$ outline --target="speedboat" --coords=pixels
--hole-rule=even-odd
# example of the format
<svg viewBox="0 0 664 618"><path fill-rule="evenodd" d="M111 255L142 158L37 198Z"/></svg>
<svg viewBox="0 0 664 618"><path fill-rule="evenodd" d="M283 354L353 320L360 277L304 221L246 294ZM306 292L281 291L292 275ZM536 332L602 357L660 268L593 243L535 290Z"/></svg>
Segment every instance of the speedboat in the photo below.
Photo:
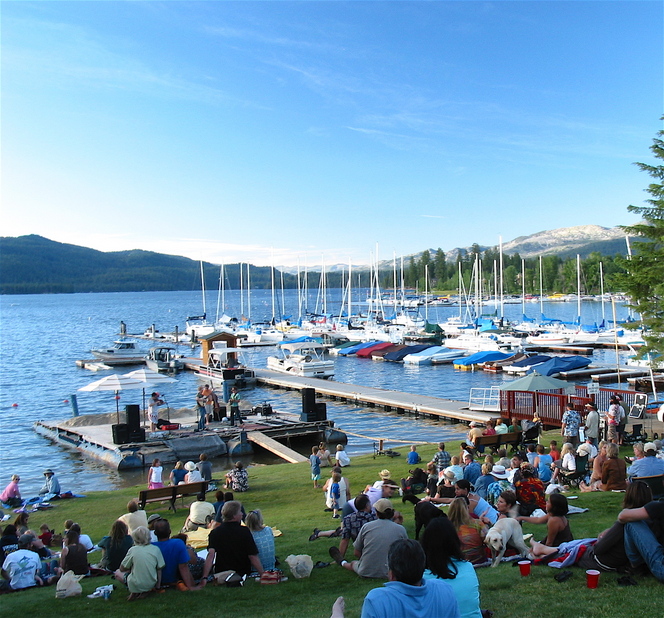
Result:
<svg viewBox="0 0 664 618"><path fill-rule="evenodd" d="M292 374L305 377L328 378L334 376L334 360L324 360L323 355L325 349L322 344L315 342L280 343L281 356L268 356L267 361L267 368L279 372Z"/></svg>
<svg viewBox="0 0 664 618"><path fill-rule="evenodd" d="M181 356L177 353L175 349L171 347L162 346L151 348L148 354L145 358L145 362L149 369L159 372L176 372L184 369L184 362Z"/></svg>
<svg viewBox="0 0 664 618"><path fill-rule="evenodd" d="M254 384L256 381L255 373L239 362L236 357L237 353L241 352L242 348L214 347L207 354L207 364L201 365L196 371L197 375L213 382L222 383L227 382L234 386L242 388L249 384ZM234 356L229 358L229 354Z"/></svg>
<svg viewBox="0 0 664 618"><path fill-rule="evenodd" d="M134 341L123 339L117 339L112 348L94 349L90 352L97 358L105 360L132 358L144 356L145 352L138 350Z"/></svg>

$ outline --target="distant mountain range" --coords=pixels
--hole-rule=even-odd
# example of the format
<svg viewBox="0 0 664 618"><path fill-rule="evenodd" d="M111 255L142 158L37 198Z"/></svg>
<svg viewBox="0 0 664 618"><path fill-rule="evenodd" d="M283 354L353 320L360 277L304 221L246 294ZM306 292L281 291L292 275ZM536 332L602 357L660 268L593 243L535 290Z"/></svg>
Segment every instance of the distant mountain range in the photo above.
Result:
<svg viewBox="0 0 664 618"><path fill-rule="evenodd" d="M0 237L0 294L11 294L181 290L197 290L201 288L199 262L187 258L140 250L105 252L69 244L60 243L37 235L29 235L18 237ZM619 229L589 225L545 231L505 242L502 248L506 254L519 253L523 258L555 254L563 258L578 254L585 257L594 252L604 255L626 254L625 234ZM251 266L251 282L253 288L269 288L271 284L271 268ZM219 265L204 263L206 289L216 289L219 281ZM227 289L239 289L239 264L224 266ZM335 286L342 270L347 269L347 263L326 267L326 272L330 273L329 286ZM277 267L284 272L284 286L296 287L295 269L290 267ZM459 252L470 252L472 247L446 250L446 259L454 261ZM392 260L380 262L379 268L392 269ZM368 265L358 265L353 267L357 271L368 270ZM422 252L403 257L409 261L411 257L420 258ZM315 275L310 275L309 285L315 285ZM430 250L432 258L438 248ZM491 247L479 246L482 251Z"/></svg>
<svg viewBox="0 0 664 618"><path fill-rule="evenodd" d="M583 258L595 252L605 255L627 254L626 235L619 227L607 228L596 225L584 225L539 232L529 236L522 236L510 241L503 243L503 253L511 255L518 253L522 258L527 258L550 255L557 255L562 258L579 255ZM472 251L472 247L458 247L445 252L447 261L455 261L459 253L468 253ZM326 272L335 272L348 269L348 264L326 265ZM385 269L392 268L393 260L384 260L379 263L379 269ZM424 251L404 256L404 262L408 262L411 257L419 259ZM297 269L287 266L278 267L285 272L296 273ZM363 265L353 265L353 270L360 270L369 266ZM481 251L497 246L478 245ZM432 258L439 248L429 248Z"/></svg>

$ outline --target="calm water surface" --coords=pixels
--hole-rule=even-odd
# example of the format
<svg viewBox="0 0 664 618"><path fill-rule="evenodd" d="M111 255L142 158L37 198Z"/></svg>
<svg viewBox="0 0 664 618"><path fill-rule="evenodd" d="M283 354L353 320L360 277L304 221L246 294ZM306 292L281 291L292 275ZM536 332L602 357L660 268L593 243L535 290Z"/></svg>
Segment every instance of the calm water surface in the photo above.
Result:
<svg viewBox="0 0 664 618"><path fill-rule="evenodd" d="M129 332L141 333L153 323L160 331L171 331L177 326L183 330L186 316L200 313L202 304L200 291L53 295L13 295L0 297L0 486L4 487L12 473L20 474L23 495L35 493L43 482L43 467L55 468L64 488L77 492L131 485L143 481L144 472L117 472L83 458L78 454L55 445L34 433L31 425L37 420L60 420L71 416L71 406L67 402L78 389L111 372L92 372L77 368L74 360L91 358L90 349L109 346L117 336L120 320L126 322ZM505 379L502 375L453 371L452 366L418 367L362 359L337 357L335 380L466 401L471 387L501 385ZM349 448L351 454L371 450L373 438L431 441L459 437L452 427L428 420L423 420L327 401L328 417L344 430L366 437L350 437ZM300 412L300 393L258 388L245 393L245 399L255 404L268 400L276 410ZM198 382L192 373L179 374L177 384L159 387L173 408L191 407ZM77 393L80 414L115 411L114 393ZM253 291L251 303L254 320L270 319L272 301L270 291ZM545 306L546 317L570 320L576 316L576 303L552 303ZM273 348L255 348L244 351L244 361L251 366L262 367ZM241 316L241 309L247 310L247 301L241 304L238 292L226 292L225 313ZM583 309L583 323L601 322L600 303L585 303ZM429 309L429 321L442 321L459 312L453 308ZM120 406L140 402L140 390L121 393ZM286 291L282 305L295 316L296 291ZM594 362L615 363L615 352L595 352ZM506 305L505 313L514 320L522 315L521 305ZM330 290L327 309L339 305L340 290ZM208 297L208 315L215 315L217 293ZM528 317L539 316L539 305L528 305ZM313 310L320 301L312 293L309 306ZM625 309L620 306L618 318L625 318ZM135 368L120 368L116 373L126 373ZM271 462L269 457L259 461Z"/></svg>

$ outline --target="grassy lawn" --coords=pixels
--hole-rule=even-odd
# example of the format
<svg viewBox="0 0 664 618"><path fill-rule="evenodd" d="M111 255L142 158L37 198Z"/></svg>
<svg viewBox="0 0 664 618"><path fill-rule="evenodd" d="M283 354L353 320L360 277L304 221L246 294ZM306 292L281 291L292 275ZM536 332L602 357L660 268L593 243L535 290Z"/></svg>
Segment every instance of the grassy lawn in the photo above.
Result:
<svg viewBox="0 0 664 618"><path fill-rule="evenodd" d="M359 617L363 598L369 590L383 584L375 580L362 580L334 564L324 569L315 569L309 579L295 580L284 561L289 554L309 554L314 561L330 561L328 550L338 539L307 541L313 528L330 529L338 525L324 509L323 492L311 488L309 464L284 464L250 468L250 491L240 497L247 510L261 508L266 524L282 530L283 536L276 539L277 554L290 581L276 586L262 586L250 580L243 588L228 589L211 586L196 592L168 591L138 602L126 603L126 591L118 588L109 601L84 596L62 600L54 600L55 588L36 589L1 596L2 615L35 615L47 612L54 615L85 616L100 610L113 616L190 615L194 607L197 614L226 615L242 618L267 614L276 617L328 617L332 604L338 595L345 596L348 617ZM554 579L557 570L547 566L534 568L530 577L521 578L517 568L508 563L493 569L485 568L478 571L481 587L482 607L494 610L496 618L513 617L559 618L563 616L608 618L635 615L661 615L661 585L652 577L640 579L638 586L623 588L616 584L617 575L603 573L598 590L585 588L585 573L574 567L574 577L559 585ZM124 513L127 501L138 494L138 488L114 491L90 493L86 498L58 502L55 509L30 515L30 527L36 530L43 522L61 532L65 520L72 517L95 542L108 532L114 519ZM591 509L586 513L572 516L570 520L575 538L592 537L614 523L623 494L574 494L580 496L570 504ZM406 454L408 449L404 448L402 457L391 458L354 457L351 467L345 470L354 495L378 478L378 472L387 466L395 480L407 474ZM164 506L153 504L147 507L148 514L158 513L168 518L174 531L183 525L188 509L180 507L174 516ZM106 576L82 580L84 595L109 582ZM402 505L409 537L414 538L413 506ZM417 448L425 462L437 451L434 445ZM545 535L544 526L524 525L524 532L534 532L536 539ZM448 451L458 452L458 443L448 443ZM101 554L92 554L89 561L97 563ZM222 471L216 471L215 478L223 477ZM397 498L394 503L401 509L401 501Z"/></svg>

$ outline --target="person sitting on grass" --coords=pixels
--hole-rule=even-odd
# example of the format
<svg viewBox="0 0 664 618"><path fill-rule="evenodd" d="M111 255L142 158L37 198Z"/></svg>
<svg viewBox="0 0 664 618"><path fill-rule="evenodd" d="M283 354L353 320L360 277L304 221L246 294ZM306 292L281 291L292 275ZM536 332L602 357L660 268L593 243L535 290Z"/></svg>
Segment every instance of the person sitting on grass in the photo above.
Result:
<svg viewBox="0 0 664 618"><path fill-rule="evenodd" d="M416 465L421 462L421 458L417 451L417 445L411 445L410 450L407 457L407 465Z"/></svg>
<svg viewBox="0 0 664 618"><path fill-rule="evenodd" d="M241 461L237 461L234 466L226 475L226 482L224 486L225 489L229 489L234 492L243 492L249 490L248 473Z"/></svg>
<svg viewBox="0 0 664 618"><path fill-rule="evenodd" d="M638 571L648 570L657 580L664 583L664 501L652 501L639 508L625 509L618 514L618 522L624 525L624 537L626 553L632 568Z"/></svg>
<svg viewBox="0 0 664 618"><path fill-rule="evenodd" d="M562 556L570 552L578 552L573 558L575 564L583 569L594 569L606 572L623 572L628 569L630 563L626 553L624 537L625 525L617 521L614 525L600 533L596 539L585 539L581 541L572 541L568 543L563 543L557 547L549 547L537 542L532 543L534 555L555 559L557 554ZM652 499L652 493L646 482L637 481L629 485L623 500L623 509L639 509L649 503ZM580 551L581 545L585 551Z"/></svg>
<svg viewBox="0 0 664 618"><path fill-rule="evenodd" d="M516 498L519 504L519 514L525 516L529 516L537 509L545 510L546 506L545 489L544 484L541 479L535 477L535 470L533 466L527 462L521 463L521 471L522 479L515 483L516 494Z"/></svg>
<svg viewBox="0 0 664 618"><path fill-rule="evenodd" d="M459 608L453 588L443 579L423 579L426 562L425 552L420 544L416 540L400 539L391 544L387 550L387 558L388 582L383 586L369 591L364 600L361 613L362 618L383 618L387 617L410 618L434 617L439 618L460 618ZM332 618L343 618L344 598L339 596L333 607Z"/></svg>
<svg viewBox="0 0 664 618"><path fill-rule="evenodd" d="M71 569L77 575L87 575L89 572L89 566L87 558L87 550L80 540L80 529L75 523L66 534L63 547L60 558L60 566L64 574Z"/></svg>
<svg viewBox="0 0 664 618"><path fill-rule="evenodd" d="M582 492L599 491L601 490L600 486L601 484L603 465L608 460L607 451L608 442L601 440L598 445L598 453L593 461L592 472L588 483L581 481L579 487Z"/></svg>
<svg viewBox="0 0 664 618"><path fill-rule="evenodd" d="M460 551L463 559L472 564L483 564L487 562L487 556L484 541L487 529L479 520L471 517L469 511L469 503L467 497L459 497L454 499L450 506L448 513L449 520L458 537L460 544Z"/></svg>
<svg viewBox="0 0 664 618"><path fill-rule="evenodd" d="M210 523L215 517L215 509L213 505L206 501L206 496L205 492L200 492L197 496L197 500L191 504L189 514L182 529L184 533L195 531L200 527L207 528Z"/></svg>
<svg viewBox="0 0 664 618"><path fill-rule="evenodd" d="M133 531L132 536L134 544L127 553L119 568L114 575L115 579L127 585L130 593L127 600L131 601L145 598L150 591L161 586L161 573L165 563L162 553L159 549L150 543L150 534L147 528L141 526Z"/></svg>
<svg viewBox="0 0 664 618"><path fill-rule="evenodd" d="M189 568L189 564L192 558L186 547L185 543L179 538L170 538L171 534L170 522L166 519L160 519L155 522L154 529L157 538L157 542L152 544L159 549L163 558L164 564L162 565L163 571L161 574L161 584L165 586L175 585L181 579L188 590L192 590L197 589L205 585L205 579L197 586L192 576Z"/></svg>
<svg viewBox="0 0 664 618"><path fill-rule="evenodd" d="M626 462L618 457L619 453L619 448L617 444L609 442L606 448L607 459L602 466L602 474L600 486L600 491L624 491L626 488L626 480L627 476L626 467Z"/></svg>
<svg viewBox="0 0 664 618"><path fill-rule="evenodd" d="M237 501L232 500L225 503L221 510L223 522L212 530L208 538L208 552L203 574L204 578L213 572L218 573L229 570L235 571L241 575L248 575L255 570L260 576L264 571L259 556L259 552L250 530L245 526L241 526L242 518L242 505Z"/></svg>
<svg viewBox="0 0 664 618"><path fill-rule="evenodd" d="M310 536L308 541L313 541L321 537L325 538L342 536L339 548L341 556L345 556L350 541L355 541L361 528L367 523L378 519L372 508L369 498L366 494L360 494L355 500L358 510L344 517L342 521L342 526L333 530L321 531L316 527Z"/></svg>
<svg viewBox="0 0 664 618"><path fill-rule="evenodd" d="M436 518L431 521L424 531L421 542L426 556L426 569L423 576L424 580L437 579L442 580L451 585L454 591L459 607L461 618L482 618L480 606L479 582L473 565L464 558L459 538L450 520L445 518Z"/></svg>
<svg viewBox="0 0 664 618"><path fill-rule="evenodd" d="M147 527L148 525L148 520L146 512L140 509L138 503L135 499L131 499L127 505L128 512L120 517L118 518L125 523L128 529L128 535L136 528L140 526Z"/></svg>
<svg viewBox="0 0 664 618"><path fill-rule="evenodd" d="M542 544L549 547L557 547L562 543L572 541L573 537L567 517L568 509L568 502L566 497L561 494L551 494L546 503L546 515L539 517L530 517L520 516L516 518L518 521L535 524L547 524L547 534ZM535 548L535 542L531 539L531 545L533 545L533 556L537 558L541 557L537 552Z"/></svg>
<svg viewBox="0 0 664 618"><path fill-rule="evenodd" d="M258 548L258 557L264 570L273 570L275 567L275 545L273 531L269 526L264 525L263 518L261 511L257 509L249 512L246 517L246 525L250 530L257 548Z"/></svg>
<svg viewBox="0 0 664 618"><path fill-rule="evenodd" d="M323 486L323 490L325 493L325 503L326 505L325 512L333 512L333 498L331 494L331 490L333 483L332 475L338 472L340 480L338 481L339 487L338 509L342 510L351 497L350 485L348 479L343 476L341 467L336 466L332 467L330 472L331 476L328 478Z"/></svg>
<svg viewBox="0 0 664 618"><path fill-rule="evenodd" d="M126 523L119 518L113 524L110 531L110 535L103 537L98 544L102 551L102 558L98 567L112 572L116 571L120 566L128 551L134 543L128 531L128 527Z"/></svg>
<svg viewBox="0 0 664 618"><path fill-rule="evenodd" d="M30 549L34 538L32 535L24 534L18 538L18 549L8 554L2 564L2 576L4 580L0 581L0 590L10 590L14 591L36 586L43 586L44 582L39 575L41 563L38 555Z"/></svg>
<svg viewBox="0 0 664 618"><path fill-rule="evenodd" d="M354 544L354 553L358 559L351 562L345 560L339 548L333 546L329 550L330 556L342 567L355 573L362 577L383 579L388 577L388 563L387 559L388 549L394 540L407 539L407 534L404 527L392 521L395 512L390 500L382 498L376 502L374 506L378 519L362 526Z"/></svg>
<svg viewBox="0 0 664 618"><path fill-rule="evenodd" d="M540 480L544 483L548 483L552 477L552 473L551 466L553 462L552 457L545 453L545 449L543 445L538 444L536 447L536 452L537 454L532 465L533 465Z"/></svg>

